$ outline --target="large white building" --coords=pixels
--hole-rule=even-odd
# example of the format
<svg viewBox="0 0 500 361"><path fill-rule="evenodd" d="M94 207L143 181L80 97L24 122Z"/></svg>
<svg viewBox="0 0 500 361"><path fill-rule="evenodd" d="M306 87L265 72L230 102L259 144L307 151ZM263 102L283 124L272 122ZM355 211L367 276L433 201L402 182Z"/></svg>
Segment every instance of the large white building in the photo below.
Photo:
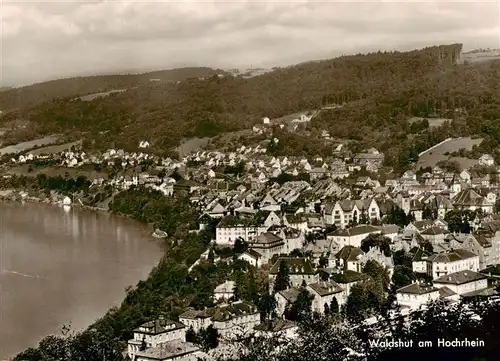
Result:
<svg viewBox="0 0 500 361"><path fill-rule="evenodd" d="M286 263L288 270L290 282L290 286L295 287L300 287L304 281L306 284L318 282L319 281L319 277L313 265L310 260L306 258L286 257L280 257L274 264L271 268L269 272L269 284L271 289L274 286L275 280L278 274L280 266L282 262Z"/></svg>
<svg viewBox="0 0 500 361"><path fill-rule="evenodd" d="M142 325L134 331L134 338L128 341L128 356L133 361L148 361L152 360L165 361L175 360L182 358L183 361L197 361L197 356L201 355L201 351L199 347L191 343L186 342L186 326L181 323L161 318L146 323Z"/></svg>
<svg viewBox="0 0 500 361"><path fill-rule="evenodd" d="M230 216L223 217L216 227L216 244L228 246L234 245L234 243L237 238L241 238L247 242L252 242L262 233L267 231L267 227L265 225L256 223L253 218L242 218L230 215Z"/></svg>
<svg viewBox="0 0 500 361"><path fill-rule="evenodd" d="M359 223L364 213L369 220L380 220L380 209L375 199L353 200L345 199L347 200L338 201L334 203L330 203L326 205L323 211L323 215L326 225L334 225L340 228L344 228L354 221Z"/></svg>
<svg viewBox="0 0 500 361"><path fill-rule="evenodd" d="M401 306L405 306L411 308L417 308L428 303L436 300L440 298L440 293L438 288L431 285L423 285L416 283L406 286L401 288L396 291L396 297L397 303Z"/></svg>
<svg viewBox="0 0 500 361"><path fill-rule="evenodd" d="M465 270L445 275L433 281L435 287L439 288L446 287L448 288L458 295L461 295L486 289L488 287L488 283L487 276L483 274L468 270Z"/></svg>
<svg viewBox="0 0 500 361"><path fill-rule="evenodd" d="M339 285L333 281L319 281L321 282L313 283L307 285L307 289L314 297L312 305L312 310L321 314L323 314L325 310L325 303L329 308L334 298L335 298L340 308L345 302L344 302L347 298L345 290Z"/></svg>
<svg viewBox="0 0 500 361"><path fill-rule="evenodd" d="M479 256L465 249L457 249L451 252L436 254L430 256L425 259L426 263L426 273L434 279L453 273L461 271L471 271L478 272L480 267L479 260Z"/></svg>
<svg viewBox="0 0 500 361"><path fill-rule="evenodd" d="M205 328L211 325L218 330L219 334L222 338L229 339L241 335L253 332L254 327L260 323L260 314L255 306L247 302L240 301L229 304L225 304L212 308L207 309L203 311L189 310L179 316L179 321L188 327L192 327L197 333L200 329Z"/></svg>
<svg viewBox="0 0 500 361"><path fill-rule="evenodd" d="M340 229L333 232L327 235L327 239L330 241L335 242L336 246L340 249L345 246L361 247L361 243L368 235L373 234L381 234L381 229L373 226L367 225L362 225L347 229Z"/></svg>

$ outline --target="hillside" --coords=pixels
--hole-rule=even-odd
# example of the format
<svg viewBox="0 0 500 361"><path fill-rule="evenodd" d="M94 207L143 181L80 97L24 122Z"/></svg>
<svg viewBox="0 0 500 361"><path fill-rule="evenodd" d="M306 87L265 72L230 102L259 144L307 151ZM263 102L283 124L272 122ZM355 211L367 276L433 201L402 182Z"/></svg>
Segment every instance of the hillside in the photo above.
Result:
<svg viewBox="0 0 500 361"><path fill-rule="evenodd" d="M195 78L209 76L225 72L207 68L199 68L187 67L183 68L157 71L139 74L109 75L70 78L50 81L35 84L18 88L0 88L0 110L7 111L20 108L23 109L44 102L50 101L56 98L64 98L94 93L105 92L116 89L128 88L151 83L151 80L167 83L181 81L190 78Z"/></svg>
<svg viewBox="0 0 500 361"><path fill-rule="evenodd" d="M1 119L4 123L20 118L29 122L29 126L21 131L23 137L33 137L46 134L63 133L87 137L97 148L113 145L129 149L136 148L140 139L148 139L153 143L153 151L163 152L178 146L182 139L192 137L212 137L227 132L250 128L264 116L272 118L311 109L317 109L326 104L345 104L342 108L322 112L309 124L307 133L299 134L276 133L282 140L279 147L273 150L276 154L299 153L311 154L332 152L330 147L319 140L320 130L327 129L333 137L354 139L358 148L374 146L387 153L388 164L402 167L411 163L415 154L448 137L483 133L486 124L500 118L500 69L498 61L473 64L459 64L461 43L406 52L385 52L348 56L277 69L262 75L249 78L226 76L221 78L215 75L204 79L191 79L178 83L140 84L133 89L89 102L61 99L7 114ZM432 117L453 119L453 127L450 123L412 133L410 117ZM7 136L15 140L18 131L10 131ZM112 88L124 88L127 84L114 84ZM495 142L500 142L500 132Z"/></svg>

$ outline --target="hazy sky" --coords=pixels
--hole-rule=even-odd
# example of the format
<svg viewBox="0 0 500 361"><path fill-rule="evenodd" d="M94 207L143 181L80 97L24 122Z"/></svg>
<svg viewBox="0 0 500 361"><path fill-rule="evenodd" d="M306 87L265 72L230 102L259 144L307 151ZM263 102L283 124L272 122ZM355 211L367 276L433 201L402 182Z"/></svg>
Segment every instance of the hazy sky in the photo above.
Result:
<svg viewBox="0 0 500 361"><path fill-rule="evenodd" d="M172 1L162 0L108 1L62 0L58 1L0 0L1 35L0 50L0 85L18 85L67 76L125 71L143 71L181 66L199 65L225 68L238 67L287 65L298 62L350 53L386 49L405 50L424 46L460 42L464 43L465 50L481 47L500 47L500 4L498 0L468 2L458 1L387 1L343 2L333 1Z"/></svg>

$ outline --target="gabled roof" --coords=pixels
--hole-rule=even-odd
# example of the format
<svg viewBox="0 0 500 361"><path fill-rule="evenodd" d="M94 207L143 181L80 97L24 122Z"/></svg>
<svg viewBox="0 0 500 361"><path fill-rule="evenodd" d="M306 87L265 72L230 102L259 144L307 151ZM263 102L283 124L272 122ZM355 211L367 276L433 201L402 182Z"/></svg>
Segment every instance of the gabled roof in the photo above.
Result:
<svg viewBox="0 0 500 361"><path fill-rule="evenodd" d="M299 293L300 293L300 289L296 287L290 287L290 288L278 292L279 294L285 298L285 300L286 300L291 303L295 302Z"/></svg>
<svg viewBox="0 0 500 361"><path fill-rule="evenodd" d="M335 256L335 258L344 260L344 262L354 262L358 260L360 256L364 255L364 253L360 248L349 245L347 245L342 248Z"/></svg>
<svg viewBox="0 0 500 361"><path fill-rule="evenodd" d="M256 260L257 260L263 256L260 253L253 249L248 249L241 255L246 254L255 259Z"/></svg>
<svg viewBox="0 0 500 361"><path fill-rule="evenodd" d="M219 285L215 288L214 293L232 293L234 289L235 283L234 281L227 281Z"/></svg>
<svg viewBox="0 0 500 361"><path fill-rule="evenodd" d="M423 235L439 235L448 234L449 232L445 230L440 227L436 226L432 226L432 227L426 229L422 232L420 233Z"/></svg>
<svg viewBox="0 0 500 361"><path fill-rule="evenodd" d="M446 286L439 288L440 298L445 298L450 297L456 295L456 293Z"/></svg>
<svg viewBox="0 0 500 361"><path fill-rule="evenodd" d="M431 285L422 285L417 283L413 283L413 284L408 285L397 290L397 293L412 294L421 295L436 292L440 291L438 289Z"/></svg>
<svg viewBox="0 0 500 361"><path fill-rule="evenodd" d="M434 254L427 258L427 261L433 262L448 263L454 262L470 258L477 257L477 255L467 250L463 249L455 249L454 251L447 253Z"/></svg>
<svg viewBox="0 0 500 361"><path fill-rule="evenodd" d="M299 258L289 257L279 257L275 263L270 269L269 273L274 275L278 274L279 269L281 262L286 262L289 268L289 274L302 274L313 275L316 273L312 264L310 260L304 257Z"/></svg>
<svg viewBox="0 0 500 361"><path fill-rule="evenodd" d="M452 199L453 204L459 206L478 206L483 205L484 201L484 197L483 197L474 190L472 188L468 188L461 191Z"/></svg>
<svg viewBox="0 0 500 361"><path fill-rule="evenodd" d="M264 232L258 236L255 242L251 242L254 244L265 245L269 245L277 243L285 244L282 238L270 232Z"/></svg>
<svg viewBox="0 0 500 361"><path fill-rule="evenodd" d="M330 281L321 281L321 282L309 284L308 286L321 297L334 294L339 293L343 291L343 288L339 286L336 282Z"/></svg>
<svg viewBox="0 0 500 361"><path fill-rule="evenodd" d="M141 333L155 335L171 331L177 329L181 329L186 327L185 325L179 322L174 321L165 319L157 319L144 323L140 327L135 329L134 332L139 332Z"/></svg>
<svg viewBox="0 0 500 361"><path fill-rule="evenodd" d="M340 273L332 273L330 277L334 281L340 284L344 284L361 281L362 280L367 278L368 276L362 273L357 272L349 270L346 270Z"/></svg>
<svg viewBox="0 0 500 361"><path fill-rule="evenodd" d="M278 332L298 326L293 321L289 321L284 319L278 318L279 319L275 319L263 322L255 327L253 328L258 331L271 332Z"/></svg>
<svg viewBox="0 0 500 361"><path fill-rule="evenodd" d="M468 270L466 271L461 271L453 273L440 277L434 281L434 283L445 284L456 285L460 285L471 282L479 280L486 279L487 277L486 275L478 273L473 271Z"/></svg>
<svg viewBox="0 0 500 361"><path fill-rule="evenodd" d="M335 231L330 234L332 236L348 237L355 236L365 234L375 233L379 233L381 232L379 228L369 225L362 225L347 229L339 229Z"/></svg>

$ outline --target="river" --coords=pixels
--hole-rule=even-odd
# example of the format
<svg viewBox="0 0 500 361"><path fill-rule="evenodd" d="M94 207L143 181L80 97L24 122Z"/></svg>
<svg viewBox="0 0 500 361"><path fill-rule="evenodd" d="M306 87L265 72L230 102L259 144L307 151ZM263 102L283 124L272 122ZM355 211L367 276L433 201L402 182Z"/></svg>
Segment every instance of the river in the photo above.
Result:
<svg viewBox="0 0 500 361"><path fill-rule="evenodd" d="M41 338L49 334L60 334L61 327L71 323L72 329L77 330L84 328L103 315L112 306L119 305L125 294L126 287L146 278L163 253L161 244L151 236L145 226L132 220L107 214L78 209L64 210L60 207L42 204L5 203L0 201L0 360L13 356L28 347L37 345Z"/></svg>

